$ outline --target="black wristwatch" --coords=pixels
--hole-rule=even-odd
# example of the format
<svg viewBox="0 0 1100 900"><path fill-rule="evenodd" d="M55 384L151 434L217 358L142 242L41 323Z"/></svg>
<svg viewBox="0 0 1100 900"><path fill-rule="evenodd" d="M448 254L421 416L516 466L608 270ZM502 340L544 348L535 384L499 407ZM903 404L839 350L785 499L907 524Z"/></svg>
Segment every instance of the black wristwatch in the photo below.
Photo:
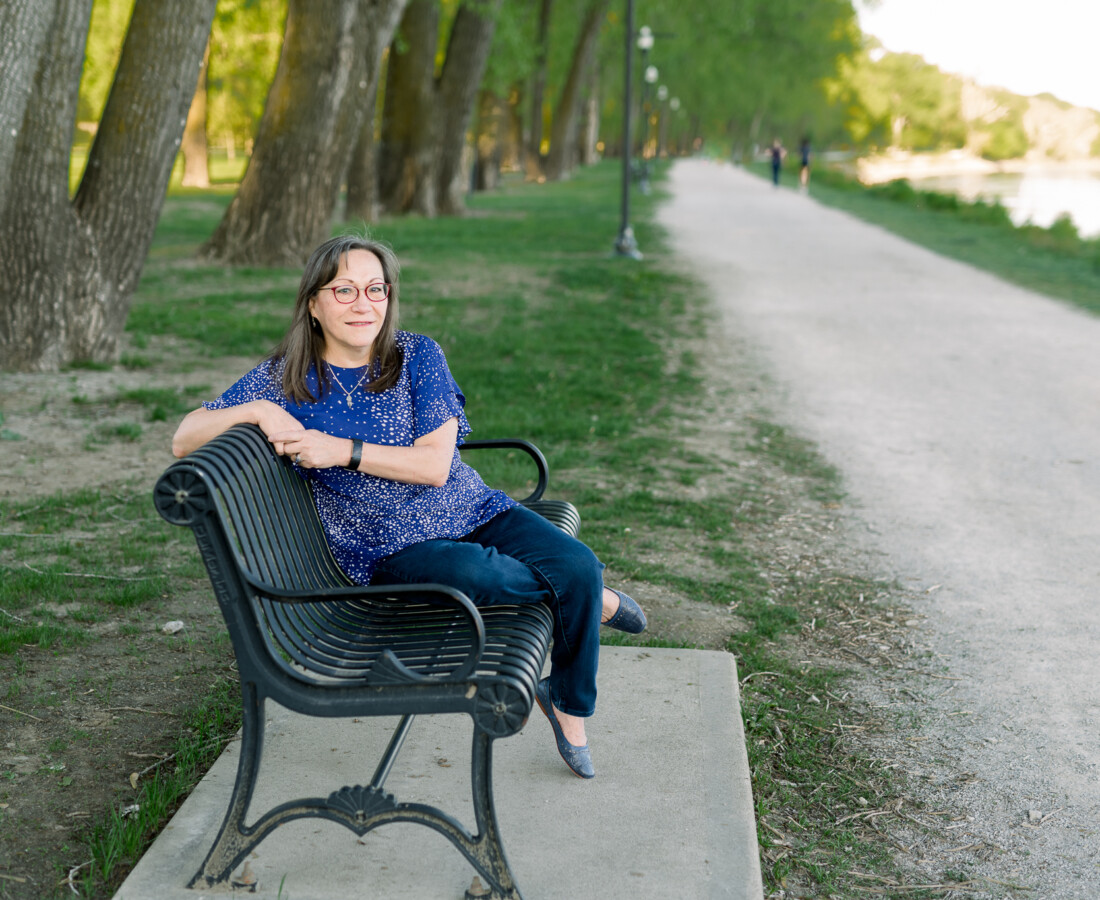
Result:
<svg viewBox="0 0 1100 900"><path fill-rule="evenodd" d="M350 470L357 471L361 462L364 443L361 439L352 439L353 447L350 460L345 467Z"/></svg>

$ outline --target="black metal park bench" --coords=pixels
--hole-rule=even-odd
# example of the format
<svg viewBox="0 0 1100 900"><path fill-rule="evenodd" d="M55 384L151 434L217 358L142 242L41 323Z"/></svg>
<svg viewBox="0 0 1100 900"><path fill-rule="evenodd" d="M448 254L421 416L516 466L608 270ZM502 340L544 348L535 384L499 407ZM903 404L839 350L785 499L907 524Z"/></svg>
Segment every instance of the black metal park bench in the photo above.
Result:
<svg viewBox="0 0 1100 900"><path fill-rule="evenodd" d="M442 584L376 587L355 586L341 571L330 552L306 482L274 451L258 427L239 425L169 467L155 484L155 507L168 522L192 528L230 634L239 667L243 720L238 772L225 818L213 846L189 887L208 887L227 881L244 858L278 826L301 817L318 817L342 824L360 836L387 822L412 822L426 825L447 837L487 881L495 897L520 898L501 843L492 796L492 740L518 733L529 716L551 637L552 617L545 605L476 607L461 592ZM274 807L248 826L245 821L262 758L264 705L268 698L295 712L318 717L402 717L369 783L342 787L325 797L297 798ZM473 718L471 783L476 834L442 810L424 804L399 802L383 785L417 714L462 713ZM461 449L516 448L529 454L538 468L538 486L523 503L575 536L581 520L571 503L541 499L547 483L547 466L539 450L523 440L471 441Z"/></svg>

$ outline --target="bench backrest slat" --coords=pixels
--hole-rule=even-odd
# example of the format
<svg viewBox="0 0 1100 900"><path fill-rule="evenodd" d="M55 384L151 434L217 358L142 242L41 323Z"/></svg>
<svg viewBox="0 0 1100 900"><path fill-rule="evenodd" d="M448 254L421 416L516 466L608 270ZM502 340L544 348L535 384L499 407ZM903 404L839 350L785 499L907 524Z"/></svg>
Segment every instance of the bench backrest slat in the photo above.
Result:
<svg viewBox="0 0 1100 900"><path fill-rule="evenodd" d="M383 593L367 593L360 599L289 601L272 599L264 594L300 593L313 599L327 591L353 586L330 552L307 482L274 449L256 426L236 426L176 464L180 479L174 479L171 467L158 484L158 505L169 520L194 527L226 618L267 646L267 657L285 676L307 681L319 676L347 682L371 682L376 664L387 651L415 674L447 676L468 664L470 648L481 640L466 613L405 593L398 599ZM506 612L490 607L480 610L487 629L477 671L497 677L517 677L526 682L538 679L531 662L545 657L549 617L543 608ZM568 530L569 504L538 500L530 504Z"/></svg>
<svg viewBox="0 0 1100 900"><path fill-rule="evenodd" d="M218 497L223 525L230 537L239 566L258 581L286 591L307 591L351 584L331 556L307 483L269 447L259 430L234 430L232 441L219 441L215 451L202 448L195 453L196 461L217 473Z"/></svg>

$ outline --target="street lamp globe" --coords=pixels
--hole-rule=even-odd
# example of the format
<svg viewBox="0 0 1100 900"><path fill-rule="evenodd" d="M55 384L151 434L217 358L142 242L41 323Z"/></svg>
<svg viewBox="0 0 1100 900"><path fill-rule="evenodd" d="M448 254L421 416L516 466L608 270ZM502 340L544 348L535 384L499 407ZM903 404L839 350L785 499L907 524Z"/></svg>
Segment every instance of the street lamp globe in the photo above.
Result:
<svg viewBox="0 0 1100 900"><path fill-rule="evenodd" d="M637 48L644 52L648 52L653 47L654 41L654 36L649 26L642 26L639 30L637 40Z"/></svg>
<svg viewBox="0 0 1100 900"><path fill-rule="evenodd" d="M659 77L659 73L657 67L650 65L646 67L644 74L644 79L647 84L655 84Z"/></svg>

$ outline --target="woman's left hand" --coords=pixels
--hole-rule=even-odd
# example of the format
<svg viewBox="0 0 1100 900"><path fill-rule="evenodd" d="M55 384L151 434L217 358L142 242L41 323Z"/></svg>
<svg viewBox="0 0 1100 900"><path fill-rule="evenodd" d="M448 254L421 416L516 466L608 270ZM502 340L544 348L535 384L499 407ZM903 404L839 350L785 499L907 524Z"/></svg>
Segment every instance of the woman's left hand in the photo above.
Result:
<svg viewBox="0 0 1100 900"><path fill-rule="evenodd" d="M343 466L348 463L351 451L351 443L349 439L336 437L314 429L294 431L282 431L268 435L269 441L284 455L290 457L299 467L320 469Z"/></svg>

